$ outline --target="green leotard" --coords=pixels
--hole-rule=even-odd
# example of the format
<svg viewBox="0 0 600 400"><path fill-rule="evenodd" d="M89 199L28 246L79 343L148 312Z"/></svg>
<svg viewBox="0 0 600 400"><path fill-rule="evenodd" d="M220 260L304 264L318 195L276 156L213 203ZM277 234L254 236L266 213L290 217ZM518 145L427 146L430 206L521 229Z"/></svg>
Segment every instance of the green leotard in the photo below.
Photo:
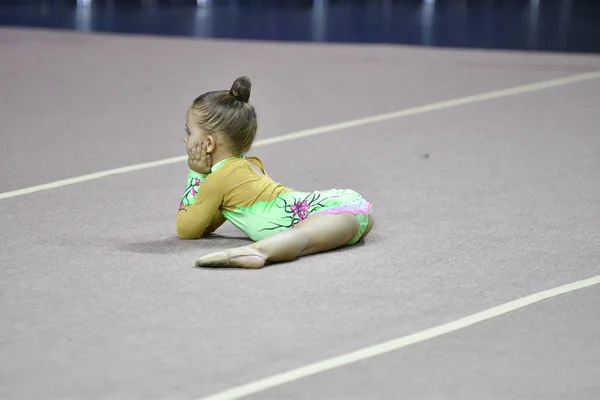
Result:
<svg viewBox="0 0 600 400"><path fill-rule="evenodd" d="M331 189L322 191L300 192L286 187L272 180L266 173L260 158L239 156L223 160L212 167L210 175L203 175L189 170L187 184L177 215L177 230L180 237L188 239L195 239L215 230L227 220L237 227L255 241L284 230L292 229L301 221L312 215L322 213L352 213L357 217L360 227L358 234L346 244L351 245L359 241L368 225L371 204L358 193L349 189ZM252 168L251 163L260 168L263 174L259 174Z"/></svg>

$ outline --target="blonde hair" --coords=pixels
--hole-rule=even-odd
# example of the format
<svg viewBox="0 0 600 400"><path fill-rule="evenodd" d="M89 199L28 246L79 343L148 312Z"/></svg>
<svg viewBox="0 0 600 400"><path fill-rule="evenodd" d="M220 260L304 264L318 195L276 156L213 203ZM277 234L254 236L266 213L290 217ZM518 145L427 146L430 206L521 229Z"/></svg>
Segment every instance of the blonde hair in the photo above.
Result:
<svg viewBox="0 0 600 400"><path fill-rule="evenodd" d="M229 91L225 90L207 92L196 98L191 107L192 112L196 119L196 123L208 134L222 135L229 145L234 153L243 154L250 149L255 139L257 128L257 116L254 106L249 103L251 84L249 77L244 76L236 79Z"/></svg>

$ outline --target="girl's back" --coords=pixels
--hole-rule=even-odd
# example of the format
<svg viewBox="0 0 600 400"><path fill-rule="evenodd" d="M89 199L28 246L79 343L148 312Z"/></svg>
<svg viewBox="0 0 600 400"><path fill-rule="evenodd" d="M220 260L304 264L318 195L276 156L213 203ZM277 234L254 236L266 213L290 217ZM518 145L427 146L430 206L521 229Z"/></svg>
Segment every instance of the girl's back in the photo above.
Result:
<svg viewBox="0 0 600 400"><path fill-rule="evenodd" d="M287 192L291 192L292 190L279 183L272 180L266 173L261 160L255 157L235 157L237 158L227 160L222 164L217 164L213 169L213 174L212 178L216 178L223 194L223 198L221 207L221 211L229 212L233 212L237 209L250 207L258 203L273 201L279 194ZM261 169L262 173L261 175L252 168L251 163Z"/></svg>

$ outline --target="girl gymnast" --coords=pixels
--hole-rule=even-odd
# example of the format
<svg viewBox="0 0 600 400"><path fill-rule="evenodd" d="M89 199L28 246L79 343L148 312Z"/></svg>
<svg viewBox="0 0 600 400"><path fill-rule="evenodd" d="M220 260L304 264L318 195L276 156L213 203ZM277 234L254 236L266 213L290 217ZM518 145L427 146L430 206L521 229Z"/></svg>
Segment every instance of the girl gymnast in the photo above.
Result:
<svg viewBox="0 0 600 400"><path fill-rule="evenodd" d="M176 218L176 230L181 239L197 239L213 232L227 220L246 234L255 243L206 255L195 260L196 267L226 267L261 268L268 262L280 262L289 261L301 256L327 251L347 245L355 244L369 233L373 225L370 203L355 191L347 189L333 189L322 191L298 192L272 180L266 173L260 158L244 156L253 143L257 129L257 116L254 106L248 103L252 84L246 76L235 80L230 90L210 91L196 98L187 112L184 141L186 146L189 170L187 184ZM261 175L252 168L251 164L261 169Z"/></svg>

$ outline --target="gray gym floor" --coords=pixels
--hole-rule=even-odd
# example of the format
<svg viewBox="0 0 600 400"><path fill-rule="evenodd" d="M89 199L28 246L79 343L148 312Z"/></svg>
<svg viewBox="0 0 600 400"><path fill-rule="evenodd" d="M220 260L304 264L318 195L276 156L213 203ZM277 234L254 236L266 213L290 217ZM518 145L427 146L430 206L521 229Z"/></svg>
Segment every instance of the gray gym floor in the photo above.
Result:
<svg viewBox="0 0 600 400"><path fill-rule="evenodd" d="M3 28L0 32L0 79L2 135L0 183L1 264L0 399L195 399L443 324L530 294L600 275L600 77L580 80L437 108L331 130L274 143L263 140L304 130L600 70L600 57L594 56L399 47L249 42L88 34ZM201 270L192 268L195 257L248 241L228 222L211 238L187 242L176 238L175 217L188 169L181 161L16 195L12 191L110 169L181 156L185 110L194 97L208 90L228 88L239 75L249 75L253 84L251 100L258 109L261 143L250 153L262 158L270 176L299 191L343 187L357 190L374 204L375 228L365 241L356 246L258 270ZM251 394L249 399L597 399L600 395L600 287L595 285L558 296L441 336Z"/></svg>

